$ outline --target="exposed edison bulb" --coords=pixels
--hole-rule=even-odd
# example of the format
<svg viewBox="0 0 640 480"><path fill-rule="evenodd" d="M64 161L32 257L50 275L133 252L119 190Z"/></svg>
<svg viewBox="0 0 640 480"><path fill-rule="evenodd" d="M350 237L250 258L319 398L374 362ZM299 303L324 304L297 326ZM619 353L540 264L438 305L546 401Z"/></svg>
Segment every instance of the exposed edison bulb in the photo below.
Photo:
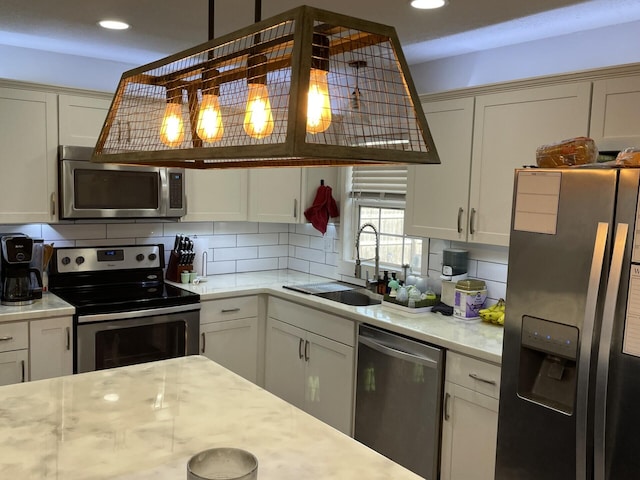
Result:
<svg viewBox="0 0 640 480"><path fill-rule="evenodd" d="M166 106L164 115L161 126L160 135L161 142L170 147L177 147L183 142L184 136L184 123L182 117L182 107L180 103L169 101Z"/></svg>
<svg viewBox="0 0 640 480"><path fill-rule="evenodd" d="M210 94L203 94L198 116L196 129L198 135L202 140L210 143L219 141L223 137L224 130L218 95Z"/></svg>
<svg viewBox="0 0 640 480"><path fill-rule="evenodd" d="M273 116L269 99L267 85L260 83L248 83L248 96L244 121L244 129L246 133L252 137L259 139L269 136L273 132L274 124Z"/></svg>
<svg viewBox="0 0 640 480"><path fill-rule="evenodd" d="M314 134L325 131L331 125L331 109L327 77L329 72L318 69L311 69L309 90L308 95L307 120L307 132Z"/></svg>

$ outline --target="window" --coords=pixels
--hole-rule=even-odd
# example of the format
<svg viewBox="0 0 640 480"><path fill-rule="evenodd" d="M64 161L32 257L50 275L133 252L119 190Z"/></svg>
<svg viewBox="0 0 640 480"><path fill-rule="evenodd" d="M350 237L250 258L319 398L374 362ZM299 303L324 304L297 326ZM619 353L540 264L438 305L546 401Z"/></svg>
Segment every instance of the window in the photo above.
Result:
<svg viewBox="0 0 640 480"><path fill-rule="evenodd" d="M354 239L362 225L369 223L375 227L380 237L380 258L381 270L385 265L397 271L405 264L409 264L414 272L419 273L421 269L423 250L423 240L408 237L403 234L405 201L407 178L407 166L389 166L375 167L363 166L351 168L350 196L351 202L351 222ZM363 261L375 258L375 236L371 228L365 228L360 236L360 257Z"/></svg>

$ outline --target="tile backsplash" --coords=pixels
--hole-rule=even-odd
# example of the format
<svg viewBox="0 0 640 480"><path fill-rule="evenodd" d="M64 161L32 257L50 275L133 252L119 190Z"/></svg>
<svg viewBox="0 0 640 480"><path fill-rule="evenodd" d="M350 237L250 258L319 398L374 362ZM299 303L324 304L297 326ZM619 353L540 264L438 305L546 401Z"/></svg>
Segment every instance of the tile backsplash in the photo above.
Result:
<svg viewBox="0 0 640 480"><path fill-rule="evenodd" d="M195 241L197 254L194 266L199 273L203 273L202 263L205 259L202 254L206 250L206 273L210 275L280 269L289 269L336 279L354 280L339 273L342 248L339 224L329 224L324 236L309 224L295 224L240 222L170 222L132 221L124 222L49 224L0 225L0 233L22 232L34 238L41 238L47 243L53 242L56 247L71 246L88 246L157 243L164 244L166 262L176 234L188 235ZM484 245L464 244L434 239L425 239L428 243L428 283L433 290L440 294L441 284L442 249L447 248L463 248L469 251L468 277L483 279L487 285L489 299L493 302L506 296L508 248Z"/></svg>

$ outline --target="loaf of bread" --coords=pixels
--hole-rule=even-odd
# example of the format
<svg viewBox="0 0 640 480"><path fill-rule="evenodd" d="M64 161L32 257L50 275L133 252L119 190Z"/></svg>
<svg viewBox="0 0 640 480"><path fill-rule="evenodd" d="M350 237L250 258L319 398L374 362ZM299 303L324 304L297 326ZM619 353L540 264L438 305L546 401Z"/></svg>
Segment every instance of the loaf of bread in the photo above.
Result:
<svg viewBox="0 0 640 480"><path fill-rule="evenodd" d="M623 166L628 166L635 167L640 166L640 148L631 147L625 149L618 154L616 158L616 165Z"/></svg>
<svg viewBox="0 0 640 480"><path fill-rule="evenodd" d="M539 146L536 150L536 161L538 166L544 168L566 167L596 162L598 155L598 151L593 139L586 137L575 137L557 143Z"/></svg>

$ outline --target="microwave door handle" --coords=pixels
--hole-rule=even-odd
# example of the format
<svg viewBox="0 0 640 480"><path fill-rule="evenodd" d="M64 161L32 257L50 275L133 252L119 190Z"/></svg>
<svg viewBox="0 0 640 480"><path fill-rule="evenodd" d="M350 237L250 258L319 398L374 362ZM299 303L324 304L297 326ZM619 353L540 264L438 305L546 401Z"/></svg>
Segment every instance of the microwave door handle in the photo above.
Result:
<svg viewBox="0 0 640 480"><path fill-rule="evenodd" d="M594 480L605 480L606 426L608 376L610 361L611 344L621 276L629 226L621 222L617 227L616 232L609 276L607 283L603 313L596 374L594 425Z"/></svg>

